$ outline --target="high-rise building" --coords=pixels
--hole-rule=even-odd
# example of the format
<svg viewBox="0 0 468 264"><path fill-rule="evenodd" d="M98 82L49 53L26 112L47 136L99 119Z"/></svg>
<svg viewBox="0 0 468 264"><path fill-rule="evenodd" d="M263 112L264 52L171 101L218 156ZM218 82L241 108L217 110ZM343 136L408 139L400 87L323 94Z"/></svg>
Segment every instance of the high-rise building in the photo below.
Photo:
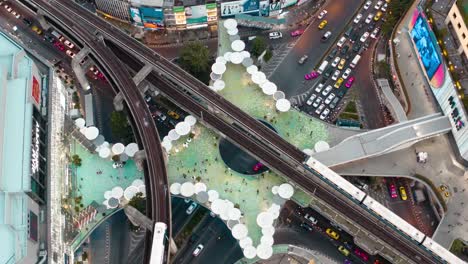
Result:
<svg viewBox="0 0 468 264"><path fill-rule="evenodd" d="M130 21L130 13L129 15L130 1L128 0L95 0L96 7L97 11L107 16L111 16L111 17L125 21Z"/></svg>
<svg viewBox="0 0 468 264"><path fill-rule="evenodd" d="M451 25L456 36L458 41L458 53L460 54L464 53L467 59L468 57L468 30L465 21L467 19L468 11L468 0L456 0L453 4L449 12L445 21L447 25Z"/></svg>
<svg viewBox="0 0 468 264"><path fill-rule="evenodd" d="M47 159L48 148L46 99L47 75L42 75L39 69L34 62L23 49L5 35L0 32L0 86L0 235L2 247L0 251L0 263L4 264L23 263L36 263L41 242L46 239L45 232L41 232L45 220L47 196L47 178L48 172Z"/></svg>

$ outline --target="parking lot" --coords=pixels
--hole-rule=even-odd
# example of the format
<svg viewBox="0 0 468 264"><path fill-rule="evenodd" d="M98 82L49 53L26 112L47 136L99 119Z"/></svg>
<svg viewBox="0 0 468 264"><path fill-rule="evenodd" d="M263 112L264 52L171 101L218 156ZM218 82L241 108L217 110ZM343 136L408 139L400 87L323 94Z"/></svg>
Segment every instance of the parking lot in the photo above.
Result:
<svg viewBox="0 0 468 264"><path fill-rule="evenodd" d="M312 88L309 97L305 103L300 106L301 110L321 119L327 121L332 121L335 119L342 108L342 100L349 89L353 89L353 85L355 81L354 71L360 64L369 62L363 62L359 59L363 53L368 52L369 47L372 42L379 37L381 21L385 18L386 5L385 1L367 1L343 32L338 38L336 45L330 50L314 72L319 73L318 77L307 80L311 76L304 76L307 82L312 82ZM321 31L325 34L328 30L326 24ZM326 15L323 20L326 20Z"/></svg>

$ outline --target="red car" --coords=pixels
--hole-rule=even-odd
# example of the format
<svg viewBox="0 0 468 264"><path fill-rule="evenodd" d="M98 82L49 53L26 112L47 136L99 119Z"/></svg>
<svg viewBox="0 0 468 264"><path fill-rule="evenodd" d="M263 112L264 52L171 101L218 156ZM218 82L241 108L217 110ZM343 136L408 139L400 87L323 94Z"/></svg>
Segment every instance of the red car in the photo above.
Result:
<svg viewBox="0 0 468 264"><path fill-rule="evenodd" d="M253 169L255 172L259 171L264 165L260 162L258 162L254 165Z"/></svg>
<svg viewBox="0 0 468 264"><path fill-rule="evenodd" d="M391 198L397 198L398 196L397 192L396 187L392 182L389 186L389 190Z"/></svg>
<svg viewBox="0 0 468 264"><path fill-rule="evenodd" d="M304 32L304 30L302 30L298 29L298 30L293 31L290 33L291 37L296 37L302 35Z"/></svg>
<svg viewBox="0 0 468 264"><path fill-rule="evenodd" d="M313 71L310 73L305 75L304 78L307 80L309 80L317 78L319 75L319 73L315 71Z"/></svg>
<svg viewBox="0 0 468 264"><path fill-rule="evenodd" d="M355 77L350 77L347 82L346 81L345 87L350 88L351 88L351 87L355 80Z"/></svg>
<svg viewBox="0 0 468 264"><path fill-rule="evenodd" d="M64 51L65 50L65 46L61 43L57 41L54 42L54 47L55 47L61 51Z"/></svg>
<svg viewBox="0 0 468 264"><path fill-rule="evenodd" d="M369 257L368 254L358 248L357 247L354 251L355 254L365 261L368 261Z"/></svg>

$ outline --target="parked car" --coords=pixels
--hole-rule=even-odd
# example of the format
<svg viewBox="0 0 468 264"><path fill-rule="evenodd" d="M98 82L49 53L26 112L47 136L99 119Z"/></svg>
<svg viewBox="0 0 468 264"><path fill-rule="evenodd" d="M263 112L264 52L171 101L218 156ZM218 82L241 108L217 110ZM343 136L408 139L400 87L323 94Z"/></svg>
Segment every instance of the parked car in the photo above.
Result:
<svg viewBox="0 0 468 264"><path fill-rule="evenodd" d="M328 109L327 107L321 114L319 118L322 120L323 120L329 115L330 111L329 107Z"/></svg>
<svg viewBox="0 0 468 264"><path fill-rule="evenodd" d="M24 17L22 21L27 25L29 26L33 23L31 21L25 18Z"/></svg>
<svg viewBox="0 0 468 264"><path fill-rule="evenodd" d="M369 24L372 20L374 16L371 12L367 17L365 21L365 23Z"/></svg>
<svg viewBox="0 0 468 264"><path fill-rule="evenodd" d="M336 67L340 61L342 59L340 57L336 57L331 64L332 67Z"/></svg>
<svg viewBox="0 0 468 264"><path fill-rule="evenodd" d="M326 231L327 235L328 235L332 238L336 240L338 240L340 236L339 235L337 232L330 228L327 228Z"/></svg>
<svg viewBox="0 0 468 264"><path fill-rule="evenodd" d="M350 77L347 81L345 85L346 88L351 88L351 87L355 80L355 77Z"/></svg>
<svg viewBox="0 0 468 264"><path fill-rule="evenodd" d="M75 57L75 53L70 50L68 50L67 49L66 54L72 58Z"/></svg>
<svg viewBox="0 0 468 264"><path fill-rule="evenodd" d="M356 43L353 45L353 49L352 50L357 53L361 48L361 43Z"/></svg>
<svg viewBox="0 0 468 264"><path fill-rule="evenodd" d="M322 95L325 96L327 96L331 91L332 90L332 86L330 85L329 85L322 91Z"/></svg>
<svg viewBox="0 0 468 264"><path fill-rule="evenodd" d="M303 217L308 220L314 225L316 225L318 223L317 219L316 219L310 215L308 214L307 214Z"/></svg>
<svg viewBox="0 0 468 264"><path fill-rule="evenodd" d="M323 83L319 83L317 87L315 88L315 92L320 93L322 90L324 86L324 84Z"/></svg>
<svg viewBox="0 0 468 264"><path fill-rule="evenodd" d="M199 205L195 202L192 202L188 208L187 208L186 212L189 216L198 206Z"/></svg>
<svg viewBox="0 0 468 264"><path fill-rule="evenodd" d="M321 104L316 110L315 113L318 115L322 112L325 107L325 104Z"/></svg>
<svg viewBox="0 0 468 264"><path fill-rule="evenodd" d="M195 256L195 257L199 255L204 248L205 247L201 244L199 244L195 249L193 252L193 256Z"/></svg>
<svg viewBox="0 0 468 264"><path fill-rule="evenodd" d="M392 198L394 199L398 197L398 196L395 184L391 183L390 183L388 187L389 188L389 192L391 197Z"/></svg>
<svg viewBox="0 0 468 264"><path fill-rule="evenodd" d="M318 77L319 75L319 73L315 71L312 71L312 72L305 75L305 79L308 80L314 79Z"/></svg>
<svg viewBox="0 0 468 264"><path fill-rule="evenodd" d="M358 23L359 23L362 18L363 15L360 13L355 17L356 18L352 21L357 24Z"/></svg>
<svg viewBox="0 0 468 264"><path fill-rule="evenodd" d="M277 39L282 38L282 33L280 32L270 32L269 35L269 39Z"/></svg>
<svg viewBox="0 0 468 264"><path fill-rule="evenodd" d="M321 103L323 99L320 97L319 96L313 104L314 109L315 108L319 106Z"/></svg>
<svg viewBox="0 0 468 264"><path fill-rule="evenodd" d="M330 109L334 109L337 105L340 99L337 95L332 101L329 106Z"/></svg>
<svg viewBox="0 0 468 264"><path fill-rule="evenodd" d="M372 32L370 35L370 37L375 39L375 37L376 39L379 32L380 32L380 28L378 27L376 27Z"/></svg>
<svg viewBox="0 0 468 264"><path fill-rule="evenodd" d="M301 223L301 225L300 226L307 230L311 232L313 231L313 228L309 225L306 223Z"/></svg>
<svg viewBox="0 0 468 264"><path fill-rule="evenodd" d="M349 68L347 68L344 72L342 76L342 77L345 81L349 76L352 70Z"/></svg>
<svg viewBox="0 0 468 264"><path fill-rule="evenodd" d="M318 27L318 29L324 29L325 27L328 23L328 21L326 20L322 20L324 21L321 21Z"/></svg>
<svg viewBox="0 0 468 264"><path fill-rule="evenodd" d="M295 30L290 33L291 37L296 37L302 35L304 32L304 30L298 29L299 30Z"/></svg>
<svg viewBox="0 0 468 264"><path fill-rule="evenodd" d="M333 72L332 80L336 81L338 78L341 72L339 71L341 70L335 70L334 74Z"/></svg>
<svg viewBox="0 0 468 264"><path fill-rule="evenodd" d="M386 2L381 8L380 10L384 12L387 11L388 5Z"/></svg>
<svg viewBox="0 0 468 264"><path fill-rule="evenodd" d="M369 257L367 253L366 253L362 250L358 248L355 248L354 251L354 253L362 259L362 260L367 261L368 261Z"/></svg>
<svg viewBox="0 0 468 264"><path fill-rule="evenodd" d="M343 78L339 78L334 85L335 88L339 88L343 82L345 80Z"/></svg>
<svg viewBox="0 0 468 264"><path fill-rule="evenodd" d="M74 48L74 44L67 40L65 40L64 43L67 47L71 49Z"/></svg>
<svg viewBox="0 0 468 264"><path fill-rule="evenodd" d="M331 103L331 101L337 96L333 93L328 94L330 95L325 99L325 104L327 104L327 105Z"/></svg>
<svg viewBox="0 0 468 264"><path fill-rule="evenodd" d="M307 55L303 55L299 60L298 62L300 65L304 64L307 59L308 59L308 56Z"/></svg>
<svg viewBox="0 0 468 264"><path fill-rule="evenodd" d="M365 10L370 9L368 8L372 5L372 1L367 1L363 7Z"/></svg>
<svg viewBox="0 0 468 264"><path fill-rule="evenodd" d="M174 111L168 111L167 114L171 117L177 120L178 119L180 118L180 115Z"/></svg>
<svg viewBox="0 0 468 264"><path fill-rule="evenodd" d="M370 32L364 32L360 39L361 40L359 41L364 43L366 41L370 34L368 33Z"/></svg>
<svg viewBox="0 0 468 264"><path fill-rule="evenodd" d="M345 39L347 38L343 36L343 38L342 36L338 42L337 41L337 46L341 48L345 43L347 39Z"/></svg>
<svg viewBox="0 0 468 264"><path fill-rule="evenodd" d="M317 97L317 94L312 94L308 100L306 102L307 105L312 105L312 104Z"/></svg>
<svg viewBox="0 0 468 264"><path fill-rule="evenodd" d="M317 17L319 18L317 19L322 19L327 15L328 11L324 9L324 10L321 11Z"/></svg>
<svg viewBox="0 0 468 264"><path fill-rule="evenodd" d="M381 11L378 11L376 15L374 17L374 21L379 21L381 18L383 14Z"/></svg>
<svg viewBox="0 0 468 264"><path fill-rule="evenodd" d="M401 199L405 201L405 199L406 201L408 197L407 196L405 188L402 186L399 187L399 188Z"/></svg>
<svg viewBox="0 0 468 264"><path fill-rule="evenodd" d="M375 10L379 10L382 6L383 5L383 1L378 1L374 7Z"/></svg>
<svg viewBox="0 0 468 264"><path fill-rule="evenodd" d="M349 252L348 248L347 250L344 246L339 246L338 249L344 256L348 256L350 252Z"/></svg>
<svg viewBox="0 0 468 264"><path fill-rule="evenodd" d="M346 63L346 59L342 58L339 63L337 68L340 70L342 70L344 67ZM335 78L334 80L336 80Z"/></svg>
<svg viewBox="0 0 468 264"><path fill-rule="evenodd" d="M253 171L257 172L258 171L263 167L265 166L260 162L257 162L253 167Z"/></svg>

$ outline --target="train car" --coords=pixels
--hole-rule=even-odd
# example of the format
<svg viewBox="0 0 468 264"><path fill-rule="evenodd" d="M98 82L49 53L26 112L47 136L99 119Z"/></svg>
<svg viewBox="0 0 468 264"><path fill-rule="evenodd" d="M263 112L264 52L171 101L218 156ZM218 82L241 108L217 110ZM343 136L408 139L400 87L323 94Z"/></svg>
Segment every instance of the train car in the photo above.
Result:
<svg viewBox="0 0 468 264"><path fill-rule="evenodd" d="M151 249L150 264L160 264L164 263L164 257L165 247L164 243L166 235L167 226L166 224L161 222L157 222L154 226L153 235L152 247Z"/></svg>
<svg viewBox="0 0 468 264"><path fill-rule="evenodd" d="M355 186L335 172L320 162L310 156L306 162L306 165L311 169L313 173L322 177L330 184L338 188L344 194L353 198L359 203L361 203L367 194Z"/></svg>
<svg viewBox="0 0 468 264"><path fill-rule="evenodd" d="M362 204L366 208L390 224L401 232L405 234L420 244L424 240L425 234L420 231L416 228L408 223L390 210L381 204L371 197L367 196L364 200Z"/></svg>
<svg viewBox="0 0 468 264"><path fill-rule="evenodd" d="M439 257L439 261L440 259L443 263L456 264L467 264L448 250L440 245L430 238L426 237L422 244L423 247L430 251L434 254Z"/></svg>

